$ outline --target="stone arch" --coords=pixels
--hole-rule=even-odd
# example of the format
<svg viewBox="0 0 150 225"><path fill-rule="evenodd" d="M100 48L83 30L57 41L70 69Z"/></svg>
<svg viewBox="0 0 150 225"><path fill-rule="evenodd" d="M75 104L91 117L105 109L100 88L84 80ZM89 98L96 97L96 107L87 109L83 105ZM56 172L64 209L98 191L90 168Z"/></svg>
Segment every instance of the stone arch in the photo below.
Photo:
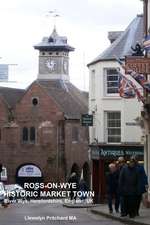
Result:
<svg viewBox="0 0 150 225"><path fill-rule="evenodd" d="M89 175L91 175L90 171L90 167L88 163L86 161L83 165L82 170L82 178L84 179L90 189L91 183L91 176Z"/></svg>
<svg viewBox="0 0 150 225"><path fill-rule="evenodd" d="M80 178L80 168L77 163L74 163L71 168L71 173L75 172L77 175L79 181Z"/></svg>
<svg viewBox="0 0 150 225"><path fill-rule="evenodd" d="M34 183L39 182L39 183L43 181L43 176L42 171L39 166L35 165L37 164L30 163L26 163L21 165L16 169L16 183L21 184L19 185L24 186L24 183Z"/></svg>

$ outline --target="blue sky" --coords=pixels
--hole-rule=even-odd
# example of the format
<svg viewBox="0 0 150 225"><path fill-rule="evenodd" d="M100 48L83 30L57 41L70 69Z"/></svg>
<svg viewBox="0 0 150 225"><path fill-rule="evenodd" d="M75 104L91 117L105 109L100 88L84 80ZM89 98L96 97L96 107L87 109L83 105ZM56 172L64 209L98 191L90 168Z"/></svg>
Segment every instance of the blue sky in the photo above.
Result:
<svg viewBox="0 0 150 225"><path fill-rule="evenodd" d="M17 64L17 66L10 66L10 80L17 81L19 86L21 87L25 84L30 83L37 77L38 69L38 51L34 50L33 45L34 45L41 41L43 36L49 36L51 33L54 25L54 21L52 17L47 17L47 12L56 9L58 14L60 14L56 22L57 30L60 35L68 36L68 43L74 47L76 51L70 54L70 77L72 82L81 89L88 89L88 71L86 64L102 52L105 48L109 46L109 42L107 36L108 31L124 30L136 15L142 12L142 2L139 0L128 0L124 1L116 0L73 0L6 0L1 2L0 7L0 25L1 29L0 42L0 62L3 63Z"/></svg>

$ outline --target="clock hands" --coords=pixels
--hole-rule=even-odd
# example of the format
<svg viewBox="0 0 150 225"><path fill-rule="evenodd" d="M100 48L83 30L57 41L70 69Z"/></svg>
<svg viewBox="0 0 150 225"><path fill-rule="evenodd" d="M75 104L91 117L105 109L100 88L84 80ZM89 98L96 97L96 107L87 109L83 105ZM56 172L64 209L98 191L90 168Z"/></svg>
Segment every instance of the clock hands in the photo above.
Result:
<svg viewBox="0 0 150 225"><path fill-rule="evenodd" d="M45 63L48 68L51 72L54 71L56 63L55 64L54 60L47 60L46 63Z"/></svg>

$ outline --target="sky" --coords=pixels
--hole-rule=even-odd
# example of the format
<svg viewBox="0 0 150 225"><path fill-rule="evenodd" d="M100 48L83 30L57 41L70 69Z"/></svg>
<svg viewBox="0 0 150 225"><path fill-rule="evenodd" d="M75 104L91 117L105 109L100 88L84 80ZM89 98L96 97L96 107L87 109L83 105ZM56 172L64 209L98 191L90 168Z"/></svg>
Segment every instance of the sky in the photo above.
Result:
<svg viewBox="0 0 150 225"><path fill-rule="evenodd" d="M10 85L20 87L20 88L25 87L37 78L38 70L38 51L33 48L34 45L40 42L44 36L50 36L54 26L54 18L47 12L55 10L60 15L56 20L56 26L58 34L62 36L67 36L69 44L75 48L75 51L70 53L70 79L72 83L82 90L88 90L88 69L86 65L95 58L110 45L109 41L107 37L108 31L115 31L124 30L135 17L137 14L141 14L143 10L142 2L138 0L74 0L1 0L0 7L0 27L1 31L0 40L0 63L17 64L15 65L10 65L10 76L9 80L12 81ZM13 83L17 81L17 85Z"/></svg>

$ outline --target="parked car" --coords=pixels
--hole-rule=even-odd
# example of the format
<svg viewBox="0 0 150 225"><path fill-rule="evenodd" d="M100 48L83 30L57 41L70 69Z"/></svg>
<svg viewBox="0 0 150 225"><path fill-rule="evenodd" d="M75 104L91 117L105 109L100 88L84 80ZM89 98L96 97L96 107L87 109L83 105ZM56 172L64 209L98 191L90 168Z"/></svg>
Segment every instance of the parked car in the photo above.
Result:
<svg viewBox="0 0 150 225"><path fill-rule="evenodd" d="M16 184L8 184L10 185L5 185L5 190L6 188L7 195L9 199L9 200L13 201L11 200L15 200L18 201L16 200L21 199L25 200L25 191L20 185Z"/></svg>
<svg viewBox="0 0 150 225"><path fill-rule="evenodd" d="M3 207L7 207L9 202L9 198L8 200L7 196L4 184L2 183L4 182L0 182L0 203Z"/></svg>

